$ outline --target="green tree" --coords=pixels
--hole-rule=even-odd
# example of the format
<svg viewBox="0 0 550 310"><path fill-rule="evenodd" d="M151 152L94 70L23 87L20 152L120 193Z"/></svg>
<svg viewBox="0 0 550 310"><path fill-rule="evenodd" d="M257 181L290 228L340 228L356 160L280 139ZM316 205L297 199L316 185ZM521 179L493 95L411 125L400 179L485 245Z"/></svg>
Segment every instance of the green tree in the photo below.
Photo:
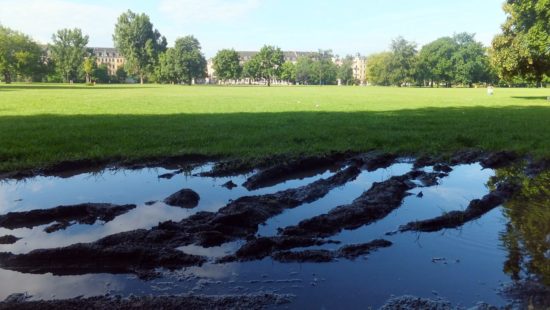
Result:
<svg viewBox="0 0 550 310"><path fill-rule="evenodd" d="M52 36L53 43L50 47L52 57L55 62L57 69L63 77L66 83L70 80L76 79L77 76L87 55L87 46L89 37L87 35L83 35L81 30L77 28L74 29L62 29Z"/></svg>
<svg viewBox="0 0 550 310"><path fill-rule="evenodd" d="M258 71L259 77L264 79L267 81L267 85L271 86L272 79L280 78L281 67L284 62L284 55L281 49L273 46L265 45L260 51L259 53L254 56L258 65Z"/></svg>
<svg viewBox="0 0 550 310"><path fill-rule="evenodd" d="M281 72L281 79L288 82L293 84L296 83L296 65L289 61L287 61L282 65Z"/></svg>
<svg viewBox="0 0 550 310"><path fill-rule="evenodd" d="M449 87L454 79L453 74L454 70L453 57L457 51L458 47L454 39L450 37L443 37L423 46L419 53L418 60L417 77L422 80L427 82L432 88L434 84L444 83Z"/></svg>
<svg viewBox="0 0 550 310"><path fill-rule="evenodd" d="M458 47L457 51L453 54L453 63L455 68L454 77L455 82L463 85L467 85L471 87L473 83L484 82L489 79L490 71L490 66L488 57L485 49L482 43L474 41L474 34L460 33L453 37Z"/></svg>
<svg viewBox="0 0 550 310"><path fill-rule="evenodd" d="M335 84L337 79L337 65L333 61L333 54L331 50L319 50L316 57L313 67L314 77L316 74L316 84L323 85L328 85Z"/></svg>
<svg viewBox="0 0 550 310"><path fill-rule="evenodd" d="M94 56L89 56L84 60L83 65L83 70L85 74L86 83L90 83L91 82L91 78L94 71L97 68L96 59Z"/></svg>
<svg viewBox="0 0 550 310"><path fill-rule="evenodd" d="M240 56L235 50L231 49L224 49L219 51L213 59L213 68L216 74L217 78L223 80L224 82L228 80L237 80L241 77L243 69L240 63Z"/></svg>
<svg viewBox="0 0 550 310"><path fill-rule="evenodd" d="M178 76L176 68L176 61L175 50L172 48L168 48L167 50L159 55L159 59L158 64L155 69L155 79L157 82L178 83L180 82L181 78Z"/></svg>
<svg viewBox="0 0 550 310"><path fill-rule="evenodd" d="M507 0L503 7L507 17L506 21L502 26L502 33L496 36L492 42L492 62L497 69L500 77L506 80L510 80L517 76L535 81L537 86L541 86L545 75L550 76L550 0Z"/></svg>
<svg viewBox="0 0 550 310"><path fill-rule="evenodd" d="M391 83L398 86L401 86L407 83L411 83L414 81L416 62L416 58L417 52L416 47L416 43L407 41L403 37L398 37L392 41L391 45L390 74L389 78Z"/></svg>
<svg viewBox="0 0 550 310"><path fill-rule="evenodd" d="M118 82L119 83L125 83L128 76L127 72L125 71L123 67L119 67L116 71L115 75Z"/></svg>
<svg viewBox="0 0 550 310"><path fill-rule="evenodd" d="M128 70L133 74L139 76L140 83L143 84L145 76L152 73L158 63L159 55L166 50L167 43L165 37L161 36L158 30L153 29L153 25L147 15L143 14L137 14L129 10L119 17L115 29L113 40L116 47L126 59L126 65Z"/></svg>
<svg viewBox="0 0 550 310"><path fill-rule="evenodd" d="M173 48L169 48L166 52L161 55L159 69L160 67L160 80L167 81L173 83L183 83L191 84L194 79L204 78L206 74L206 60L201 52L201 47L199 41L192 36L187 36L182 38L177 39Z"/></svg>
<svg viewBox="0 0 550 310"><path fill-rule="evenodd" d="M254 57L243 64L243 76L249 78L250 84L252 81L256 81L261 78L260 69L260 63L258 58Z"/></svg>
<svg viewBox="0 0 550 310"><path fill-rule="evenodd" d="M32 40L27 36L23 34L4 27L0 26L0 72L3 76L5 83L11 83L12 79L17 75L26 76L30 76L42 69L41 66L46 66L42 60L43 56L43 50Z"/></svg>
<svg viewBox="0 0 550 310"><path fill-rule="evenodd" d="M376 85L387 86L391 85L390 78L391 71L390 64L392 57L392 52L383 52L381 53L373 54L367 57L367 79L369 83Z"/></svg>
<svg viewBox="0 0 550 310"><path fill-rule="evenodd" d="M337 77L343 84L348 85L354 83L353 66L354 62L352 56L347 56L338 67Z"/></svg>
<svg viewBox="0 0 550 310"><path fill-rule="evenodd" d="M297 61L296 66L296 81L301 84L304 85L314 84L314 82L316 79L316 74L314 74L314 61L312 57L308 56L300 56Z"/></svg>
<svg viewBox="0 0 550 310"><path fill-rule="evenodd" d="M108 83L110 82L110 78L108 69L107 64L101 64L95 68L92 76L94 80L98 82L99 83Z"/></svg>

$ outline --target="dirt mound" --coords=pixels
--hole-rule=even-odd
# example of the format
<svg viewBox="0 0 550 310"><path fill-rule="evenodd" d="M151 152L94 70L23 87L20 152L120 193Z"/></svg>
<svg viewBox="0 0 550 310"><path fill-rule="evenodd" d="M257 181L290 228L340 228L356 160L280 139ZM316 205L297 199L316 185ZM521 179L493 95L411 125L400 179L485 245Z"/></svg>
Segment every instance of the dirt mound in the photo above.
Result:
<svg viewBox="0 0 550 310"><path fill-rule="evenodd" d="M183 189L166 198L164 201L167 205L177 207L185 208L189 209L194 208L199 204L200 196L196 192L190 189Z"/></svg>
<svg viewBox="0 0 550 310"><path fill-rule="evenodd" d="M63 229L75 223L92 225L99 220L106 222L112 221L116 217L126 213L136 207L136 205L119 205L99 203L87 203L83 204L68 206L60 206L50 209L43 209L24 212L13 212L0 216L0 227L11 229L24 228L31 228L55 222L59 222L58 223L48 227L44 230L48 233Z"/></svg>

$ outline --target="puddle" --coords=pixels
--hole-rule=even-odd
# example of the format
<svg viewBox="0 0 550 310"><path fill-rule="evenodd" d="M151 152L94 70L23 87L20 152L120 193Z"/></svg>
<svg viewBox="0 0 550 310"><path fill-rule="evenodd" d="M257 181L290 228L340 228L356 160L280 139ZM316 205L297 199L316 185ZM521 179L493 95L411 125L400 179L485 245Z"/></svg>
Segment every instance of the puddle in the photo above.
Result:
<svg viewBox="0 0 550 310"><path fill-rule="evenodd" d="M481 301L500 306L508 302L497 290L513 279L534 275L550 284L548 270L550 229L544 219L549 219L548 174L544 173L527 185L537 190L523 193L519 202L515 199L456 229L447 229L429 233L409 232L386 235L409 222L431 219L453 211L464 211L472 200L482 198L494 189L491 179L505 180L522 174L517 169L484 169L478 164L454 166L448 176L441 177L438 185L411 188L399 207L372 223L340 232L327 238L339 242L292 250L327 250L336 251L344 245L366 243L376 239L386 239L394 245L351 260L340 258L328 263L281 263L269 258L246 262L216 263L217 259L233 254L247 243L243 238L208 248L193 244L177 247L180 252L207 257L206 264L171 271L160 269L161 277L145 281L132 274L93 274L58 276L50 274L29 274L0 268L0 300L13 293L27 292L34 299L51 299L108 294L158 295L187 293L214 294L238 294L263 292L290 293L296 296L288 307L295 309L310 308L329 309L379 307L393 295L413 295L421 297L444 297L456 305L471 306ZM250 175L218 178L198 177L198 173L211 170L212 165L205 165L185 174L178 174L169 179L158 177L174 171L165 169L109 170L99 173L77 175L69 178L37 177L20 181L5 180L0 183L0 214L88 203L136 204L135 208L106 222L99 221L92 225L76 224L52 233L43 231L49 224L32 228L0 229L0 236L11 235L22 238L13 244L0 245L0 252L24 254L36 249L54 248L90 242L118 233L139 229L150 229L165 221L178 222L200 212L215 212L243 196L274 194L334 177L340 170L334 169L319 170L288 181L251 191L242 186ZM332 189L320 197L283 210L258 227L256 236L269 237L280 236L279 229L297 225L303 220L326 214L338 206L347 206L375 184L407 174L413 169L413 162L405 161L369 172L362 170L355 179ZM161 201L185 187L199 193L200 200L197 208L187 209L168 206ZM534 220L534 229L530 230L519 224L526 219ZM535 215L517 210L526 203ZM221 186L230 181L239 185L231 190ZM432 167L425 167L426 172L432 172Z"/></svg>

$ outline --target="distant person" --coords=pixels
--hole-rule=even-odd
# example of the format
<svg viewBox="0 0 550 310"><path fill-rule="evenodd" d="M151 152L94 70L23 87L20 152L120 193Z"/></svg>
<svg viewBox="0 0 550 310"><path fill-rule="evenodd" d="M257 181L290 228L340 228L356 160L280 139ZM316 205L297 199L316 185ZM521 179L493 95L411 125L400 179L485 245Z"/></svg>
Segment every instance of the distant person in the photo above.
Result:
<svg viewBox="0 0 550 310"><path fill-rule="evenodd" d="M488 86L487 90L487 94L490 96L494 95L494 87L492 86Z"/></svg>

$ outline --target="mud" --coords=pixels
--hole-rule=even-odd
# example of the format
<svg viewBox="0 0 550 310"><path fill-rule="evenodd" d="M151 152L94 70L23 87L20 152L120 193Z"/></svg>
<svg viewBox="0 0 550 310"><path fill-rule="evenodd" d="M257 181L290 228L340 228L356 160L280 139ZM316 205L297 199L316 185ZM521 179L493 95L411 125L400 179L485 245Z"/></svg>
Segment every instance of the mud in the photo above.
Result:
<svg viewBox="0 0 550 310"><path fill-rule="evenodd" d="M220 161L215 163L211 171L202 172L197 175L204 177L219 178L236 176L236 175L249 173L258 168L264 168L268 165L267 160L256 163L249 161L237 159L233 160L226 160Z"/></svg>
<svg viewBox="0 0 550 310"><path fill-rule="evenodd" d="M502 167L509 166L520 159L516 153L512 152L498 152L494 153L490 153L480 160L481 165L485 168L497 169Z"/></svg>
<svg viewBox="0 0 550 310"><path fill-rule="evenodd" d="M224 187L230 190L231 190L235 188L239 186L236 184L231 180L227 182L222 185L222 187Z"/></svg>
<svg viewBox="0 0 550 310"><path fill-rule="evenodd" d="M277 236L273 237L265 237L255 238L250 240L232 255L220 259L219 262L248 261L262 259L271 255L275 252L293 249L293 248L317 246L328 244L337 244L338 242L329 240L325 240L293 236Z"/></svg>
<svg viewBox="0 0 550 310"><path fill-rule="evenodd" d="M398 228L400 232L412 231L427 232L432 232L447 229L460 227L466 223L479 218L488 212L504 203L508 199L512 197L520 188L518 185L508 183L498 184L497 189L482 198L471 201L466 210L462 211L452 211L444 214L438 217L426 220L411 222Z"/></svg>
<svg viewBox="0 0 550 310"><path fill-rule="evenodd" d="M132 296L125 298L118 296L103 296L88 298L77 298L64 300L36 301L29 301L19 300L11 301L7 300L0 303L0 309L19 309L23 310L28 309L61 310L102 309L263 309L269 306L282 305L290 302L294 296L270 293L265 293L261 294L237 295L205 296L207 295L195 295L161 296L157 297L149 296L142 297Z"/></svg>
<svg viewBox="0 0 550 310"><path fill-rule="evenodd" d="M397 156L393 154L383 153L373 151L368 153L356 155L350 160L361 168L369 171L373 171L382 168L386 168L392 165L397 160Z"/></svg>
<svg viewBox="0 0 550 310"><path fill-rule="evenodd" d="M512 165L524 159L512 153L485 153L477 151L462 151L446 159L425 157L415 161L414 167L433 167L433 172L416 170L370 185L372 181L387 178L398 171L409 172L409 161L387 171L378 172L364 176L362 170L372 171L391 166L397 160L395 155L372 152L358 155L350 153L334 154L324 157L311 157L295 160L280 156L260 161L228 161L216 163L211 171L199 175L213 177L226 176L255 171L243 185L248 189L258 189L331 169L332 176L303 186L257 196L234 197L245 191L241 187L228 198L234 199L216 212L201 211L181 221L165 221L150 229L140 229L111 235L90 243L75 244L59 248L35 250L24 254L0 253L0 268L30 274L76 275L99 273L122 274L134 274L143 279L151 279L160 276L159 268L179 271L183 268L202 265L207 262L218 263L255 261L269 257L278 262L327 262L365 257L371 252L393 245L390 241L380 239L368 243L326 247L340 242L327 239L345 230L353 230L383 219L402 205L411 190L418 188L424 191L416 193L417 197L425 196L422 202L433 201L433 193L421 187L435 186L454 169L464 169L453 165L481 162L485 169ZM91 224L101 220L107 222L137 206L131 205L84 204L75 206L62 206L52 209L7 214L0 217L0 225L10 229L51 224L44 231L51 232L63 229L75 223ZM480 217L512 197L518 189L514 184L502 183L481 199L471 201L465 211L453 211L429 220L412 222L400 227L400 231L436 231L446 228L455 228ZM109 297L47 302L24 302L14 300L0 304L0 308L26 307L65 308L78 307L96 307L193 308L194 304L179 304L178 295L166 299L133 297L116 301ZM266 235L274 234L275 227L282 227L276 236L260 237L257 232L260 225L286 211L321 199L332 190L356 179L361 174L359 180L341 192L357 199L332 200L331 194L316 205L328 209L307 211L309 215L295 226L268 226ZM209 158L182 158L154 162L173 171L160 175L153 171L153 182L174 177L179 174L189 172L194 160L201 161ZM201 197L193 190L181 190L164 200L165 204L188 208L196 207ZM441 300L429 301L412 296L387 305L404 308L436 309ZM196 304L200 308L255 308L249 304L237 304L225 299L221 304ZM68 165L73 171L46 169L39 172L69 176L85 166L85 162ZM195 250L194 246L207 248L216 247L238 240L247 240L234 254L235 244L215 250L217 255L211 255L208 249ZM548 161L528 161L527 169L535 174L550 167ZM228 195L220 186L231 189L237 186L233 181L221 184L220 180L207 180L214 182L217 189ZM134 169L147 167L153 161L130 163L120 167ZM84 214L76 216L66 208L85 209ZM188 254L178 248L191 245L190 251L201 255ZM106 214L100 206L110 206L112 213ZM246 177L239 176L232 179L241 184ZM206 202L209 191L199 191ZM242 302L246 302L246 296L234 296ZM288 214L301 214L304 210L298 209ZM392 223L390 229L407 221ZM143 201L159 198L144 196ZM19 240L13 236L0 237L0 244L4 237ZM289 223L275 218L275 223ZM480 197L486 193L485 187L481 194L472 197ZM363 242L360 235L354 242ZM370 184L366 190L362 184ZM182 211L168 208L172 212ZM485 170L484 175L493 173Z"/></svg>
<svg viewBox="0 0 550 310"><path fill-rule="evenodd" d="M116 217L136 208L136 205L119 205L95 203L87 203L83 204L70 206L60 206L50 209L33 210L26 212L13 212L0 216L0 226L11 230L21 228L31 228L55 222L57 223L45 228L45 231L49 233L66 228L76 223L92 225L99 220L106 222L112 221Z"/></svg>
<svg viewBox="0 0 550 310"><path fill-rule="evenodd" d="M378 249L391 246L392 242L382 239L378 239L371 242L363 244L349 245L342 247L339 249L334 251L326 250L309 250L293 252L294 251L282 251L273 253L272 256L274 260L287 263L292 262L312 262L316 263L329 262L333 261L339 258L344 258L352 260L360 256L365 256Z"/></svg>
<svg viewBox="0 0 550 310"><path fill-rule="evenodd" d="M194 208L199 204L200 196L196 192L190 189L183 189L166 198L164 201L167 205L177 207L185 208L189 209Z"/></svg>
<svg viewBox="0 0 550 310"><path fill-rule="evenodd" d="M217 213L201 212L179 222L165 222L149 230L137 230L108 236L95 242L54 249L36 250L26 254L14 255L10 253L0 254L0 264L1 268L30 273L45 273L50 272L54 274L73 275L89 273L132 273L149 276L152 270L158 267L173 269L202 264L206 258L193 255L188 255L174 249L186 245L195 244L207 247L218 246L227 242L252 236L258 230L258 225L287 209L321 198L334 188L342 185L359 176L360 170L352 166L326 179L322 179L304 186L267 195L242 197L221 208Z"/></svg>
<svg viewBox="0 0 550 310"><path fill-rule="evenodd" d="M21 239L22 238L18 238L12 235L8 235L4 236L1 236L0 239L0 245L3 244L5 245L9 244L13 244L17 242L17 241Z"/></svg>
<svg viewBox="0 0 550 310"><path fill-rule="evenodd" d="M383 218L400 206L404 198L410 194L406 192L418 186L412 180L421 180L426 185L433 185L441 175L440 173L428 173L421 171L413 171L401 176L393 177L386 181L378 183L374 183L373 186L350 204L337 207L326 214L321 215L302 221L296 226L284 228L280 234L287 236L305 236L313 238L322 238L331 236L338 233L344 229L352 230L362 226L367 225Z"/></svg>
<svg viewBox="0 0 550 310"><path fill-rule="evenodd" d="M408 295L403 296L395 297L388 300L379 310L399 310L403 309L428 310L452 310L457 309L452 306L450 302L445 300L440 299L436 300L427 298L422 298L414 296Z"/></svg>
<svg viewBox="0 0 550 310"><path fill-rule="evenodd" d="M262 170L248 178L246 182L242 185L249 190L253 190L272 186L277 184L294 178L298 178L309 172L314 172L314 174L322 170L337 167L342 165L344 160L349 158L351 154L339 153L326 156L318 156L308 157L286 161Z"/></svg>
<svg viewBox="0 0 550 310"><path fill-rule="evenodd" d="M5 179L9 179L20 180L32 177L41 176L53 176L63 178L69 178L84 173L88 173L99 172L109 168L116 169L131 169L152 168L181 169L185 171L212 161L219 160L219 157L194 154L189 154L185 155L173 156L153 157L134 160L125 160L120 158L96 159L88 159L64 161L59 163L41 168L10 172L0 172L0 180Z"/></svg>
<svg viewBox="0 0 550 310"><path fill-rule="evenodd" d="M177 250L155 245L141 245L133 244L107 245L100 242L93 244L77 244L62 248L37 250L24 254L15 255L10 253L0 253L0 265L5 269L27 273L38 274L51 273L55 275L75 275L91 273L135 274L144 279L152 278L156 276L154 269L158 267L163 267L170 270L180 269L185 267L202 265L207 259L194 255L189 255Z"/></svg>

